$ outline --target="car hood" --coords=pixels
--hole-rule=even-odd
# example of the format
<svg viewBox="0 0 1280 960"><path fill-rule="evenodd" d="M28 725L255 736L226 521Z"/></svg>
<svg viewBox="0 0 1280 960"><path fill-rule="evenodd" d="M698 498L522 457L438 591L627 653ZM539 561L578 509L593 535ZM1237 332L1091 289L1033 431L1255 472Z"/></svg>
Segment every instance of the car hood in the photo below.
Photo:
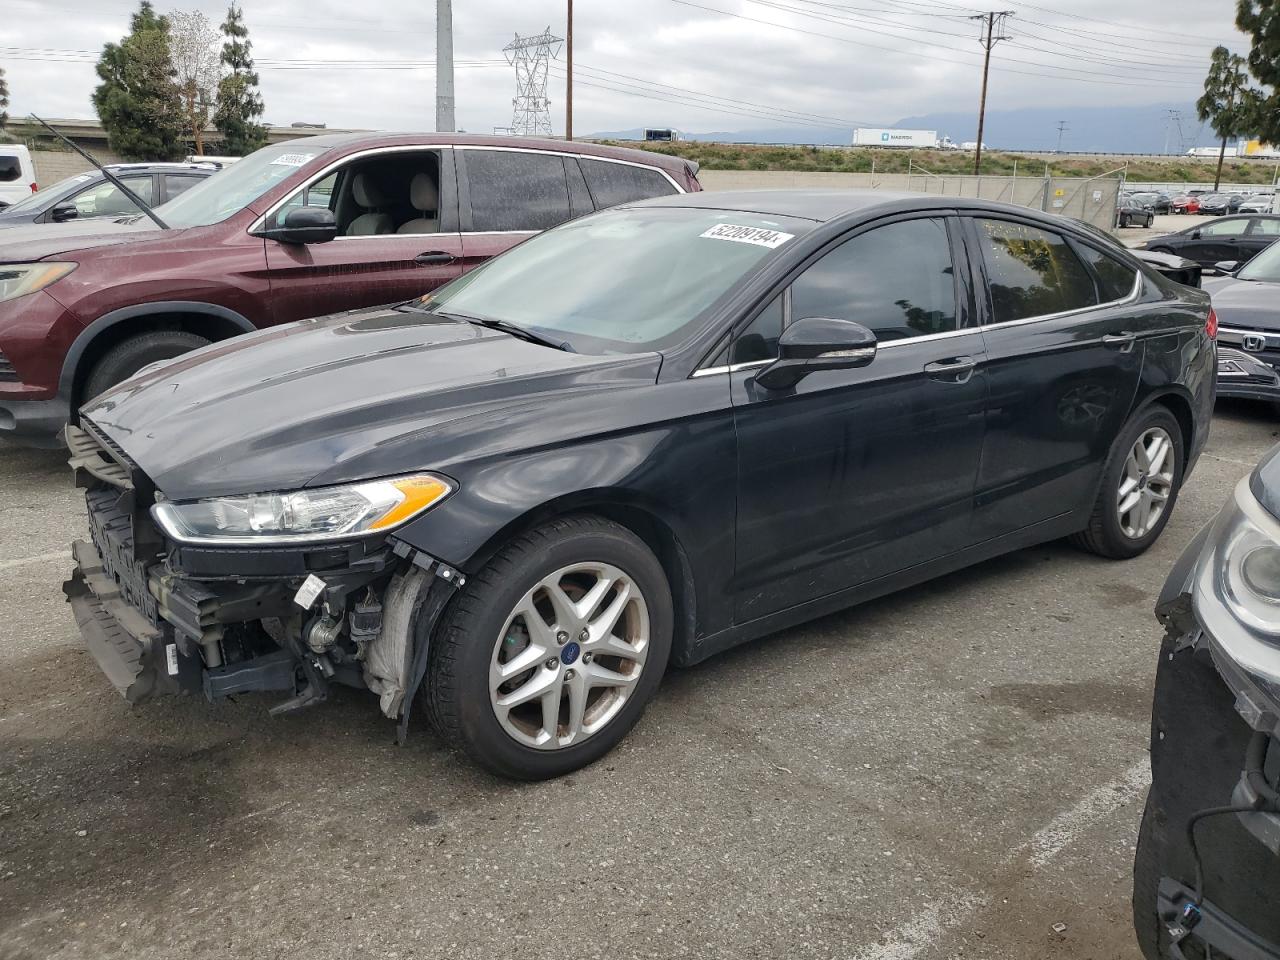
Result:
<svg viewBox="0 0 1280 960"><path fill-rule="evenodd" d="M1217 276L1203 279L1202 288L1211 295L1212 304L1221 325L1229 327L1237 326L1280 331L1280 284L1268 282L1241 280L1231 276Z"/></svg>
<svg viewBox="0 0 1280 960"><path fill-rule="evenodd" d="M531 434L554 417L549 407L570 396L580 408L584 395L655 383L661 360L657 354L583 357L463 322L414 311L378 308L303 321L221 342L146 371L85 405L83 418L124 452L167 497L176 500L297 488L437 468L448 460L491 452L494 447ZM557 428L571 432L575 427L563 417Z"/></svg>
<svg viewBox="0 0 1280 960"><path fill-rule="evenodd" d="M55 224L22 224L6 229L0 237L0 262L29 262L72 253L92 248L128 242L154 235L160 232L151 221L144 219L123 223L104 218L79 223L71 221Z"/></svg>

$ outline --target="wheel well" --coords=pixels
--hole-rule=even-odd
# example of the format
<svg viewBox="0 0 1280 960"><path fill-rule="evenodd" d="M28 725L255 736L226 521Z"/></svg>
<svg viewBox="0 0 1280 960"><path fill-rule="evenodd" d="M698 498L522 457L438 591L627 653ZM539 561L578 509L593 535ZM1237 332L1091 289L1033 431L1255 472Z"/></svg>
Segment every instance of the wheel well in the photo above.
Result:
<svg viewBox="0 0 1280 960"><path fill-rule="evenodd" d="M76 410L84 399L82 395L85 384L95 366L112 348L136 335L158 331L179 331L193 333L213 341L225 339L242 334L244 330L229 320L215 315L196 312L175 312L173 313L147 314L123 319L102 330L88 343L76 362L72 387L72 409Z"/></svg>
<svg viewBox="0 0 1280 960"><path fill-rule="evenodd" d="M1192 446L1194 439L1194 417L1191 405L1185 398L1175 393L1167 393L1154 399L1152 404L1164 406L1175 418L1179 424L1183 440L1184 457L1190 456Z"/></svg>
<svg viewBox="0 0 1280 960"><path fill-rule="evenodd" d="M473 556L467 566L472 571L482 567L503 545L522 533L556 519L579 515L591 515L604 518L623 526L642 540L656 556L664 571L671 589L674 617L674 631L672 651L673 662L680 662L684 653L690 649L697 635L696 601L692 568L684 548L669 525L652 512L642 507L603 499L585 499L575 496L546 504L530 511L506 527Z"/></svg>

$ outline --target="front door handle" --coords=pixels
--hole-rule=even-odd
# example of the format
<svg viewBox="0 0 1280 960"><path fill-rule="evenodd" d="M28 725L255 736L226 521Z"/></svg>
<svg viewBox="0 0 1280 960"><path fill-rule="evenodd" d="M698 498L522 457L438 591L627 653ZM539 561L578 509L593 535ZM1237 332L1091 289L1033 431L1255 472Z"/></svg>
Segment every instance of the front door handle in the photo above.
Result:
<svg viewBox="0 0 1280 960"><path fill-rule="evenodd" d="M1119 350L1126 353L1132 351L1136 338L1136 334L1129 332L1122 332L1117 334L1106 335L1102 337L1102 344L1106 347Z"/></svg>
<svg viewBox="0 0 1280 960"><path fill-rule="evenodd" d="M930 378L938 381L962 384L968 382L977 365L977 361L973 358L968 356L959 356L925 364L924 371Z"/></svg>
<svg viewBox="0 0 1280 960"><path fill-rule="evenodd" d="M457 258L453 254L443 251L429 251L417 255L414 259L415 263L422 265L446 265L454 262Z"/></svg>

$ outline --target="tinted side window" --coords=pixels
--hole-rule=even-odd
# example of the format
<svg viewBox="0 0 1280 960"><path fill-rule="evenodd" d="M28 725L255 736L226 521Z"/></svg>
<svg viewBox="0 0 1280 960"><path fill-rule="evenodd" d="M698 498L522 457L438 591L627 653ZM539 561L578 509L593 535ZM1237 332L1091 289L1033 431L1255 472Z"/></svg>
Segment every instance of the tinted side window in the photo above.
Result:
<svg viewBox="0 0 1280 960"><path fill-rule="evenodd" d="M1063 237L1025 224L993 220L976 220L989 280L993 322L998 323L1058 313L1096 305L1099 301L1091 276Z"/></svg>
<svg viewBox="0 0 1280 960"><path fill-rule="evenodd" d="M1085 262L1091 267L1097 279L1101 302L1109 302L1125 298L1133 291L1136 275L1133 269L1110 256L1084 244L1078 244L1077 248Z"/></svg>
<svg viewBox="0 0 1280 960"><path fill-rule="evenodd" d="M825 317L857 321L875 332L880 340L889 341L957 329L954 271L945 220L931 218L895 223L869 231L842 244L805 271L792 285L792 318Z"/></svg>
<svg viewBox="0 0 1280 960"><path fill-rule="evenodd" d="M1258 219L1254 220L1250 232L1250 236L1267 236L1269 237L1280 236L1280 219Z"/></svg>
<svg viewBox="0 0 1280 960"><path fill-rule="evenodd" d="M22 173L20 161L18 157L10 155L8 156L0 155L0 182L12 182L21 179Z"/></svg>
<svg viewBox="0 0 1280 960"><path fill-rule="evenodd" d="M1248 219L1234 218L1208 223L1200 229L1200 236L1239 236L1245 233L1248 223Z"/></svg>
<svg viewBox="0 0 1280 960"><path fill-rule="evenodd" d="M459 151L466 165L472 213L472 231L492 231L545 230L571 218L564 165L560 156L551 154L478 150Z"/></svg>
<svg viewBox="0 0 1280 960"><path fill-rule="evenodd" d="M778 341L783 328L783 296L779 295L734 339L731 345L728 363L736 364L775 359L778 354Z"/></svg>
<svg viewBox="0 0 1280 960"><path fill-rule="evenodd" d="M580 158L580 163L597 208L601 209L632 201L677 193L676 189L666 177L657 170L627 164Z"/></svg>
<svg viewBox="0 0 1280 960"><path fill-rule="evenodd" d="M164 177L165 189L167 199L172 199L198 183L202 178L186 175L167 175Z"/></svg>

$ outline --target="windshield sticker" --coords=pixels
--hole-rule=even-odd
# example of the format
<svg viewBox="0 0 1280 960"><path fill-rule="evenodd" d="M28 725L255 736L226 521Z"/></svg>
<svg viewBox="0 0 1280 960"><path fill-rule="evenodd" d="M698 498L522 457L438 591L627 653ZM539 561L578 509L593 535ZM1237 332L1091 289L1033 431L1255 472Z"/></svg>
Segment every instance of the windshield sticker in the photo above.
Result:
<svg viewBox="0 0 1280 960"><path fill-rule="evenodd" d="M284 154L270 161L272 165L279 165L295 167L300 167L304 165L314 158L316 154Z"/></svg>
<svg viewBox="0 0 1280 960"><path fill-rule="evenodd" d="M774 249L794 238L795 235L769 229L724 223L711 228L700 235L702 237L756 245Z"/></svg>

